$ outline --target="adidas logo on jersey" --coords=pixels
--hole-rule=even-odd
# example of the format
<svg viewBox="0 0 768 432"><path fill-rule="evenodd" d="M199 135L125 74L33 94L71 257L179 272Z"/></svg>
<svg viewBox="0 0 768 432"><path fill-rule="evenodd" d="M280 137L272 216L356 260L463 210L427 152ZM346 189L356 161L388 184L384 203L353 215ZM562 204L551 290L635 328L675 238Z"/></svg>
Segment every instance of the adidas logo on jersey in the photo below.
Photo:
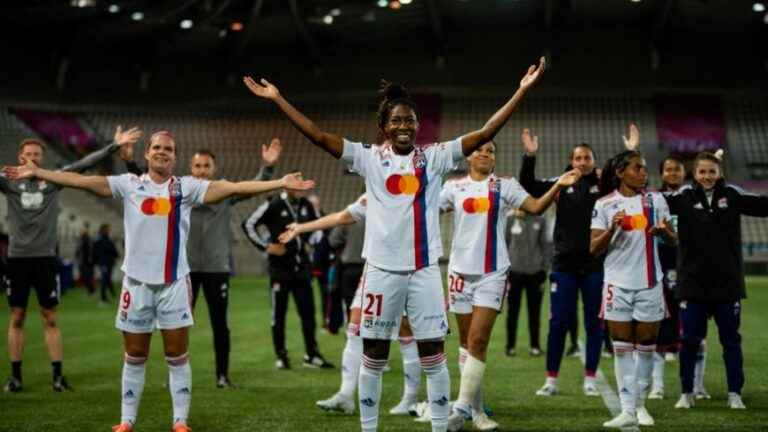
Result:
<svg viewBox="0 0 768 432"><path fill-rule="evenodd" d="M372 407L376 404L374 400L370 398L360 399L360 403L368 407Z"/></svg>

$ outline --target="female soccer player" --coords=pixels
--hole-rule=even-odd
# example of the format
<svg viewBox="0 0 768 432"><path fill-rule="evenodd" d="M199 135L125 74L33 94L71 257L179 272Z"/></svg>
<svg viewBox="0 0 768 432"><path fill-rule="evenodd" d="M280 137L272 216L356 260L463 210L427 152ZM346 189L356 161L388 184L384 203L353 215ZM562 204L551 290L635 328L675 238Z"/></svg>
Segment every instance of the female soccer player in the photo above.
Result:
<svg viewBox="0 0 768 432"><path fill-rule="evenodd" d="M339 391L328 399L317 401L316 405L325 411L338 411L348 414L353 414L355 406L354 399L363 352L362 341L359 330L362 309L361 286L357 287L349 312L346 344L343 352L341 373L342 379ZM404 382L404 393L400 403L390 410L390 414L398 415L409 414L416 401L421 380L421 369L419 363L418 351L406 317L403 317L398 339L400 343L403 364ZM347 225L365 221L366 199L363 194L360 198L343 210L310 222L289 224L288 228L279 238L280 243L288 243L300 234L327 229L341 225Z"/></svg>
<svg viewBox="0 0 768 432"><path fill-rule="evenodd" d="M446 182L440 196L440 209L454 212L454 227L449 266L449 309L456 314L460 338L459 363L461 378L459 397L453 405L453 413L449 419L449 431L460 431L466 420L472 419L476 430L497 430L498 424L487 417L483 410L481 386L486 364L486 352L495 320L504 303L509 259L505 245L506 213L509 208L521 208L530 214L539 214L546 210L559 191L574 184L580 178L581 172L575 169L561 176L543 196L537 199L532 198L515 179L499 177L494 174L495 162L495 143L489 142L484 144L467 157L469 168L468 176Z"/></svg>
<svg viewBox="0 0 768 432"><path fill-rule="evenodd" d="M366 255L368 264L363 285L363 313L361 334L364 346L363 365L359 375L359 394L362 431L377 431L382 372L389 354L390 340L396 337L403 311L406 310L418 347L422 368L427 376L427 390L431 408L433 431L445 432L449 413L450 380L444 353L444 339L448 325L443 303L442 283L437 262L442 253L439 226L439 195L442 176L453 170L458 162L494 137L504 125L530 88L538 81L544 70L545 61L542 57L538 66L530 66L513 97L492 116L482 128L451 141L433 145L415 146L415 140L419 125L416 106L402 86L387 83L382 91L383 99L378 112L378 128L385 140L381 146L351 142L322 130L285 100L275 86L263 79L259 85L249 77L244 78L245 84L256 95L273 101L297 128L312 142L337 158L341 158L351 170L364 177L367 191Z"/></svg>
<svg viewBox="0 0 768 432"><path fill-rule="evenodd" d="M596 257L606 252L602 312L613 340L615 371L622 411L617 417L604 423L603 427L620 428L639 425L650 426L655 423L643 405L650 382L659 326L666 313L663 299L661 266L659 260L656 236L661 236L666 242L674 244L677 238L668 221L669 210L663 196L656 192L646 192L647 174L645 161L640 152L629 150L617 155L606 163L601 180L601 197L595 204L591 226L590 252Z"/></svg>
<svg viewBox="0 0 768 432"><path fill-rule="evenodd" d="M714 154L704 151L695 158L693 166L694 181L692 185L683 187L667 198L671 212L677 216L680 242L678 250L679 258L678 286L680 297L680 317L682 325L682 343L680 355L680 374L682 394L675 408L691 408L694 403L694 371L697 352L705 335L708 316L713 316L718 329L726 371L728 390L728 406L732 409L746 409L741 397L744 382L743 356L739 331L741 307L741 300L746 297L744 281L741 236L741 216L768 217L768 197L751 194L736 186L725 183L720 159Z"/></svg>
<svg viewBox="0 0 768 432"><path fill-rule="evenodd" d="M23 166L3 168L9 178L17 179L33 177L63 186L87 190L99 196L123 199L125 234L125 256L122 269L125 274L115 326L123 332L125 352L122 383L121 422L112 429L116 432L131 432L136 421L139 402L144 387L145 369L153 329L161 329L169 372L169 387L173 404L173 432L188 432L192 430L186 425L191 399L191 370L188 358L188 329L193 324L186 248L191 208L198 205L215 203L234 195L250 195L282 188L304 190L314 188L314 181L303 181L300 174L290 174L276 181L247 181L235 183L223 180L207 181L188 176L177 177L172 174L177 154L174 138L168 131L160 131L151 136L144 155L148 163L148 173L140 176L129 174L114 176L86 176L69 172L55 172L39 168L31 163Z"/></svg>

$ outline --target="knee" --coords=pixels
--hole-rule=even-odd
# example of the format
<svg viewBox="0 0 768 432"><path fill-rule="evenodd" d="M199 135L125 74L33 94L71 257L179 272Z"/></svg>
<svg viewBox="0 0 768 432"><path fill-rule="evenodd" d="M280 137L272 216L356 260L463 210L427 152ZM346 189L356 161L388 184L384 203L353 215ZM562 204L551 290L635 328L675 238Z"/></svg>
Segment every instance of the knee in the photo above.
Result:
<svg viewBox="0 0 768 432"><path fill-rule="evenodd" d="M43 310L42 315L43 323L46 330L50 329L54 329L57 328L56 314L54 312L50 311Z"/></svg>
<svg viewBox="0 0 768 432"><path fill-rule="evenodd" d="M363 349L364 356L370 359L382 360L386 360L388 358L389 350L389 341L384 340L380 340L364 339L364 351Z"/></svg>
<svg viewBox="0 0 768 432"><path fill-rule="evenodd" d="M430 342L418 342L419 352L419 358L421 367L428 375L439 371L446 363L446 357L444 351L444 346L442 341L434 341Z"/></svg>
<svg viewBox="0 0 768 432"><path fill-rule="evenodd" d="M444 353L444 342L441 340L434 340L432 341L418 341L417 345L420 358L430 357L435 355Z"/></svg>
<svg viewBox="0 0 768 432"><path fill-rule="evenodd" d="M188 363L189 359L189 355L186 351L181 353L177 351L166 350L165 357L166 363L170 366L182 366Z"/></svg>
<svg viewBox="0 0 768 432"><path fill-rule="evenodd" d="M146 363L148 356L147 352L133 351L134 350L129 351L127 350L124 354L124 359L125 363L130 365L137 366L142 366Z"/></svg>
<svg viewBox="0 0 768 432"><path fill-rule="evenodd" d="M22 310L15 310L11 313L10 320L10 327L18 330L22 329L24 325L26 317L26 311Z"/></svg>
<svg viewBox="0 0 768 432"><path fill-rule="evenodd" d="M478 335L472 337L469 343L469 350L473 355L478 356L478 355L483 356L486 352L489 342L489 337L482 335Z"/></svg>

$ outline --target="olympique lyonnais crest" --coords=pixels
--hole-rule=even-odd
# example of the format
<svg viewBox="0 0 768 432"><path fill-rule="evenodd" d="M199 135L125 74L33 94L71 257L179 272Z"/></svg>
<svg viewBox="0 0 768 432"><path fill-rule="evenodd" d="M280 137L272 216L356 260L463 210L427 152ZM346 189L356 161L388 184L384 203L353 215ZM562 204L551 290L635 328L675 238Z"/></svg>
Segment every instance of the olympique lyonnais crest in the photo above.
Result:
<svg viewBox="0 0 768 432"><path fill-rule="evenodd" d="M413 159L413 163L415 168L418 169L422 169L427 165L427 161L423 151L417 149L415 152Z"/></svg>
<svg viewBox="0 0 768 432"><path fill-rule="evenodd" d="M491 178L488 185L489 191L497 193L501 191L501 181L497 179L493 178Z"/></svg>
<svg viewBox="0 0 768 432"><path fill-rule="evenodd" d="M174 181L171 183L169 191L170 195L176 197L180 197L182 193L181 188L181 183L178 179L174 178Z"/></svg>

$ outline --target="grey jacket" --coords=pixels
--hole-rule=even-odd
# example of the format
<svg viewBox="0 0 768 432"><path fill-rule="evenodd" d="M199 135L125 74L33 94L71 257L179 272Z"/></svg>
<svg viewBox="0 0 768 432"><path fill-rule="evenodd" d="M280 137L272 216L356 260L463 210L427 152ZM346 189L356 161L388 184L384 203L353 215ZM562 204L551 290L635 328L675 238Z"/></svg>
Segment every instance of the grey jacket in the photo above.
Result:
<svg viewBox="0 0 768 432"><path fill-rule="evenodd" d="M549 269L553 248L551 229L551 223L546 217L526 215L521 218L512 215L508 217L507 229L505 236L508 248L510 261L510 271L515 273L532 274Z"/></svg>

